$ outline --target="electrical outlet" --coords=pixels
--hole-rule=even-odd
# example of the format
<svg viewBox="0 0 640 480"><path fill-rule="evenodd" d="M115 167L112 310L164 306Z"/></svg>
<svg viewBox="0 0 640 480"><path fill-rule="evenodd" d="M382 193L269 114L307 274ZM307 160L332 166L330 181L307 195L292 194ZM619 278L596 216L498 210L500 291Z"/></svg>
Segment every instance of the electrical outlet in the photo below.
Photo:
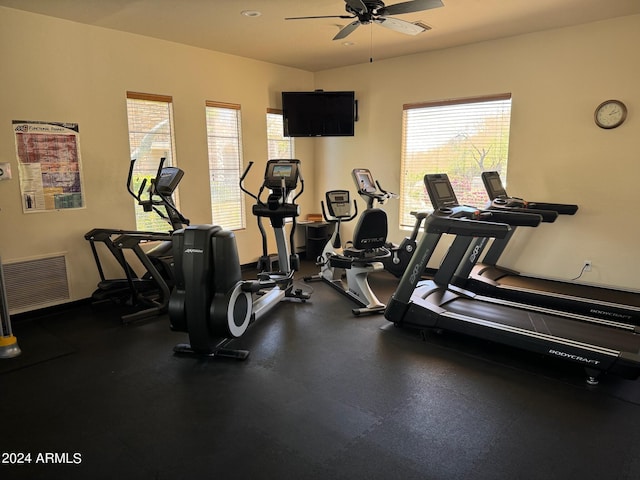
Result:
<svg viewBox="0 0 640 480"><path fill-rule="evenodd" d="M584 263L583 268L583 272L590 272L592 268L592 264L591 260L585 260Z"/></svg>

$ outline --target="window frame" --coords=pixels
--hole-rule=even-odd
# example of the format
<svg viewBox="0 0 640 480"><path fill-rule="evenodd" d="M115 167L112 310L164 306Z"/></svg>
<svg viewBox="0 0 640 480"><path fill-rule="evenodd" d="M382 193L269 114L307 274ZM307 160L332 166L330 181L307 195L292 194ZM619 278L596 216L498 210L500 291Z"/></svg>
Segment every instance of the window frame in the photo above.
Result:
<svg viewBox="0 0 640 480"><path fill-rule="evenodd" d="M267 131L267 137L268 159L288 158L293 159L295 158L295 144L294 137L285 137L284 134L283 123L284 125L283 111L279 109L268 108L266 113ZM270 115L278 115L282 121L280 126L282 127L278 138L272 137L270 135L270 127L269 123L270 119ZM274 151L283 151L278 148L272 148L273 143L288 143L288 152L286 157L279 155L273 155Z"/></svg>
<svg viewBox="0 0 640 480"><path fill-rule="evenodd" d="M471 188L464 191L458 188L455 193L461 203L470 203L469 198L487 197L481 180L481 171L489 169L498 170L502 178L506 178L512 99L511 92L488 95L404 104L402 118L401 180L400 191L399 220L399 229L412 229L416 220L409 212L416 210L428 210L432 208L422 182L423 176L428 173L447 173L453 184L460 183L467 185ZM485 144L474 145L469 132L481 135L488 119L500 118L491 114L474 116L472 111L466 112L471 116L466 116L463 110L456 108L465 105L480 111L494 107L502 116L501 123L495 122L496 128L501 134L495 136L493 142L500 142L494 156L491 147L496 143L491 143L487 149ZM434 127L430 136L430 117L433 124L433 116L438 115L439 125L452 125L448 133L456 136L437 135L438 127ZM440 167L440 171L427 171L429 163L440 164L449 164L447 168ZM415 145L420 143L420 139L427 139L434 142L433 146L423 145L421 151ZM474 130L468 120L469 118L482 123L473 124L484 128ZM463 170L465 175L445 170L452 170L452 162L459 163L453 170ZM494 158L494 163L487 165L482 165L486 158ZM476 172L471 175L467 174L468 168L477 168ZM473 155L478 155L481 159L472 165ZM445 120L450 119L461 123L448 124ZM454 148L457 141L460 145L457 152ZM437 157L437 161L430 160L429 156ZM426 114L420 117L421 109ZM491 101L495 105L486 105ZM413 119L414 125L408 125ZM413 140L414 146L409 146ZM430 111L426 109L439 109ZM459 136L460 140L455 140Z"/></svg>
<svg viewBox="0 0 640 480"><path fill-rule="evenodd" d="M211 205L212 223L219 225L228 230L237 231L246 229L246 211L243 195L239 187L239 182L243 169L242 121L240 104L207 100L205 104L205 117L207 141L210 197ZM215 109L235 111L235 136L227 136L226 139L232 139L236 149L237 169L230 167L226 164L219 168L214 167L212 153L216 143L212 143L212 138L225 138L221 136L210 135L210 129L217 128L209 123L209 109ZM214 183L217 175L223 178L231 172L233 182L223 180L222 184L227 186L232 185L233 194L226 197L216 197L216 193L220 191L214 188ZM229 205L218 209L216 205L222 200ZM232 173L237 170L237 174Z"/></svg>
<svg viewBox="0 0 640 480"><path fill-rule="evenodd" d="M165 158L164 166L176 166L176 149L173 104L173 97L169 95L144 93L142 92L126 91L127 120L130 154L130 160L134 159L134 153L138 152L135 157L140 157L139 153L140 146L147 135L161 135L152 131L162 122L156 123L155 127L142 131L138 131L132 128L131 106L130 101L154 102L160 104L166 104L167 112L167 118L163 121L168 121L168 136L168 148L164 150L162 154L150 155L154 163L145 168L145 158L135 158L137 163L134 167L131 187L133 191L137 192L143 178L155 178L161 157ZM134 206L136 229L143 231L172 231L171 222L167 219L163 219L155 212L145 212L136 200ZM173 198L175 205L179 210L178 192L174 192ZM132 142L136 134L143 134L144 136L140 142ZM147 161L152 160L147 157Z"/></svg>

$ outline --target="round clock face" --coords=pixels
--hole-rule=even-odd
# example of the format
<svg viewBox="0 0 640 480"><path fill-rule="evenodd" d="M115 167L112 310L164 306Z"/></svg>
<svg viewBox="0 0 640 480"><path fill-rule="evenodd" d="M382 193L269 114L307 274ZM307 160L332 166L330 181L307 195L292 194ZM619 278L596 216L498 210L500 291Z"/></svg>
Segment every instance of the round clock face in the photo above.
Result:
<svg viewBox="0 0 640 480"><path fill-rule="evenodd" d="M609 129L617 127L623 123L626 118L627 112L625 104L617 100L607 100L599 105L596 109L594 115L595 124L602 128Z"/></svg>

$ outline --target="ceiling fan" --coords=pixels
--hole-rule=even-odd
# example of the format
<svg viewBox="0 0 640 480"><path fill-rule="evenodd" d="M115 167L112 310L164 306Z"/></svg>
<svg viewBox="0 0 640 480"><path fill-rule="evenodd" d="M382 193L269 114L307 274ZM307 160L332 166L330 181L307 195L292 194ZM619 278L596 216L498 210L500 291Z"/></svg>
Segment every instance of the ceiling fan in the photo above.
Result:
<svg viewBox="0 0 640 480"><path fill-rule="evenodd" d="M336 18L351 19L356 18L358 19L343 27L333 39L336 40L343 39L353 32L357 27L363 24L377 23L385 27L398 32L411 35L416 35L426 30L424 27L407 21L390 17L389 16L416 12L440 7L444 6L441 0L417 0L407 1L387 6L380 0L345 0L345 11L351 15L338 15L295 17L289 17L284 20L310 19L323 18Z"/></svg>

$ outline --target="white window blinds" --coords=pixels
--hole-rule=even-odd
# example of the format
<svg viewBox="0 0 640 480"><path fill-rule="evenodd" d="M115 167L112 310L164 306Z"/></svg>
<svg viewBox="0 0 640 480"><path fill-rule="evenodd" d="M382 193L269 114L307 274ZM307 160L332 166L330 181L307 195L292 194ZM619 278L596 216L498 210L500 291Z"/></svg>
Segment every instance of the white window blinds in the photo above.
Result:
<svg viewBox="0 0 640 480"><path fill-rule="evenodd" d="M228 230L237 230L246 227L245 221L244 204L239 184L242 162L241 123L241 115L240 105L227 103L206 101L206 115L211 202L212 210L212 223L219 225Z"/></svg>
<svg viewBox="0 0 640 480"><path fill-rule="evenodd" d="M403 105L403 139L401 159L402 177L400 204L400 227L412 228L415 219L409 212L432 208L424 187L423 178L425 174L447 173L460 203L475 206L483 206L489 201L481 179L482 171L496 170L505 179L508 156L511 100L510 93L492 96Z"/></svg>
<svg viewBox="0 0 640 480"><path fill-rule="evenodd" d="M137 192L144 178L155 178L161 157L166 158L165 166L175 165L175 149L172 106L172 97L168 96L133 92L127 92L127 110L130 150L131 159L136 159L135 169L133 174L132 189ZM146 212L135 202L136 226L137 230L165 232L172 230L169 222L162 219L156 212ZM158 209L164 213L163 208ZM123 183L125 178L123 173Z"/></svg>
<svg viewBox="0 0 640 480"><path fill-rule="evenodd" d="M294 145L294 137L284 137L282 110L268 109L267 112L267 131L268 153L268 159L291 159L295 158Z"/></svg>

